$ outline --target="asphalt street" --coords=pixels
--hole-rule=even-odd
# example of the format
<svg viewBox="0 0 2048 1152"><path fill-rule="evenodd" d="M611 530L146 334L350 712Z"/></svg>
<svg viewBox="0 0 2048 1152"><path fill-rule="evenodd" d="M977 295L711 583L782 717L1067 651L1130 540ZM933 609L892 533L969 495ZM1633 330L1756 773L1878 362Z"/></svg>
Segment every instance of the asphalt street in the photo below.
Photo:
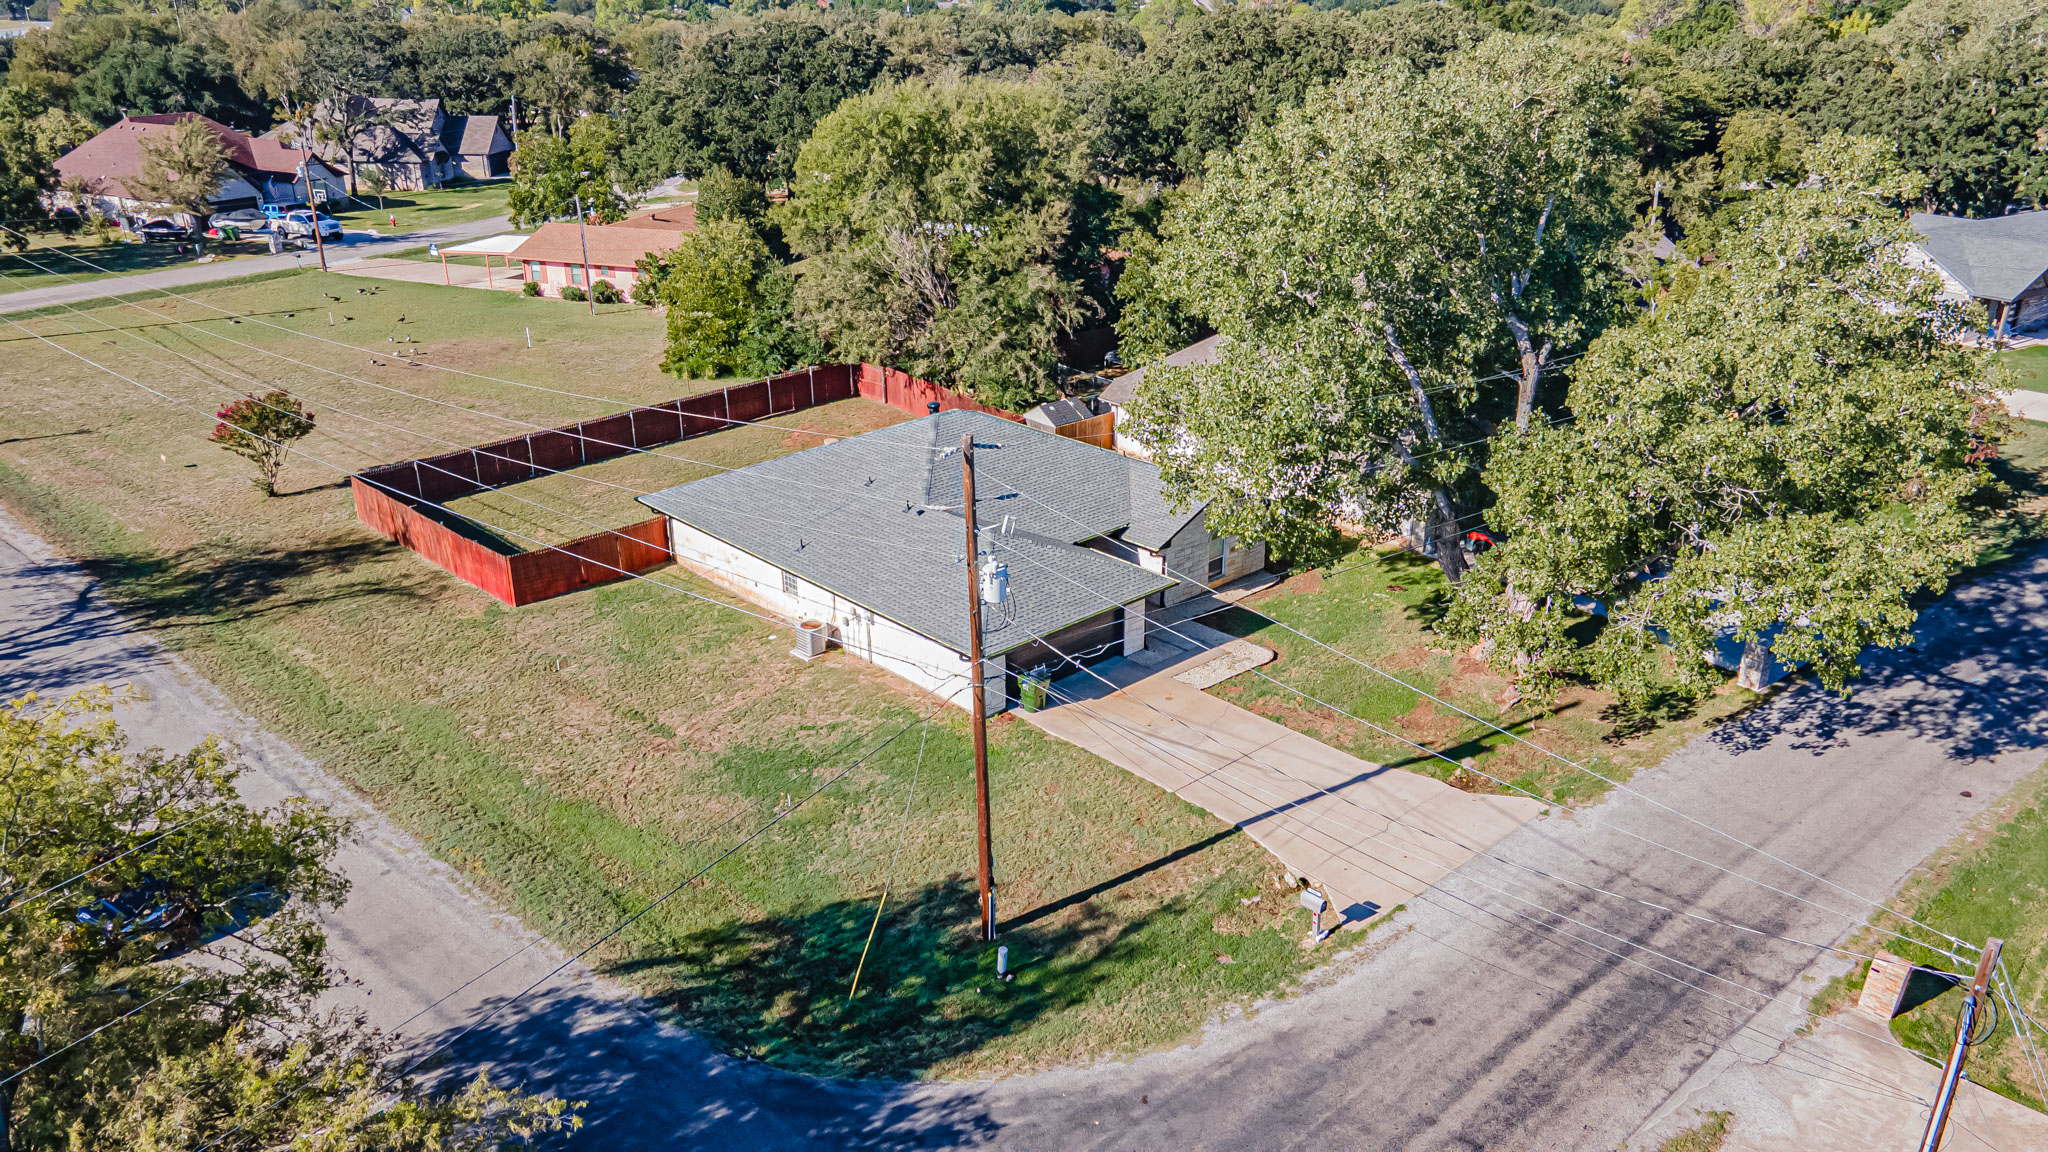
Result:
<svg viewBox="0 0 2048 1152"><path fill-rule="evenodd" d="M302 267L318 268L318 254L310 250L254 256L208 264L193 264L147 272L75 282L67 282L0 295L0 315L144 291L185 288L218 281ZM458 242L501 233L511 228L509 217L500 217L382 237L363 232L346 233L342 242L328 245L327 255L330 267L376 257L430 243ZM92 274L92 269L49 251L38 257L38 247L32 247L22 254L57 273L76 275Z"/></svg>
<svg viewBox="0 0 2048 1152"><path fill-rule="evenodd" d="M582 1146L611 1149L852 1147L1602 1149L1651 1147L1681 1123L1690 1094L1733 1064L1764 1061L1853 1091L1898 1092L1787 1043L1819 981L1847 966L1820 946L1843 938L1914 866L2043 760L2048 696L2048 560L2036 555L1963 589L1927 613L1915 649L1872 658L1867 679L1847 702L1804 682L1703 738L1589 812L1535 819L1370 933L1312 990L1214 1025L1198 1043L1128 1061L989 1082L894 1085L822 1083L735 1061L652 1019L628 993L574 965L549 978L562 955L468 890L453 872L244 715L101 602L85 576L0 515L0 694L123 681L148 691L123 717L143 742L181 748L211 730L232 736L251 764L251 798L313 793L358 813L360 834L338 861L355 886L333 923L333 953L363 988L346 994L423 1047L449 1041L454 1073L481 1065L514 1068L538 1088L591 1100ZM1774 862L1660 806L1665 804L1789 862ZM1874 1028L1853 1019L1818 1026Z"/></svg>

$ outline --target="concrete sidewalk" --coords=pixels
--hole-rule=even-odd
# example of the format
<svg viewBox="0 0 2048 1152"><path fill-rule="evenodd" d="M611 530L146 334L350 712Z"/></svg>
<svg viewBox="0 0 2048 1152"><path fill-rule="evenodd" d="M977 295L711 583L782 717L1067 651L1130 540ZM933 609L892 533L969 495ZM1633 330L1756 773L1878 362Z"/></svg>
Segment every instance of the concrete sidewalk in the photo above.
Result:
<svg viewBox="0 0 2048 1152"><path fill-rule="evenodd" d="M1054 688L1060 705L1024 717L1044 731L1096 754L1244 829L1295 873L1325 888L1344 921L1362 920L1413 897L1541 811L1541 803L1527 798L1470 795L1426 776L1364 761L1218 698L1179 678L1217 661L1217 651L1169 644L1157 634L1140 658L1113 660L1061 680ZM1180 659L1159 660L1162 650Z"/></svg>
<svg viewBox="0 0 2048 1152"><path fill-rule="evenodd" d="M2001 393L2000 398L2011 413L2026 420L2042 422L2048 422L2048 394L2021 389Z"/></svg>
<svg viewBox="0 0 2048 1152"><path fill-rule="evenodd" d="M1724 1152L1847 1152L1911 1146L1923 1132L1929 1116L1927 1101L1940 1069L1891 1040L1883 1022L1854 1012L1856 1028L1825 1028L1790 1039L1776 1055L1760 1063L1734 1063L1687 1101L1672 1122L1684 1125L1713 1110L1732 1113ZM1951 1152L2048 1148L2048 1117L1971 1082L1962 1084L1942 1144Z"/></svg>

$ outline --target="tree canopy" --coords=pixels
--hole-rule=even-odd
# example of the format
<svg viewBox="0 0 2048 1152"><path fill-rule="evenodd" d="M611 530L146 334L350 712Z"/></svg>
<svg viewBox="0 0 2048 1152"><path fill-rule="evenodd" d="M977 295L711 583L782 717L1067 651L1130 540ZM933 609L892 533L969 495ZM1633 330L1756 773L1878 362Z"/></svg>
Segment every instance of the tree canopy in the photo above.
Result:
<svg viewBox="0 0 2048 1152"><path fill-rule="evenodd" d="M0 1074L0 1143L13 1149L164 1150L214 1145L233 1152L280 1147L497 1149L509 1138L576 1126L575 1107L478 1082L450 1096L431 1095L384 1075L393 1046L355 1018L321 1010L317 998L342 978L327 963L321 913L339 903L348 886L328 865L348 826L311 801L295 800L261 811L237 798L238 768L213 738L184 753L134 752L110 716L115 697L97 689L55 702L29 696L0 704L0 892L9 910L0 927Z"/></svg>
<svg viewBox="0 0 2048 1152"><path fill-rule="evenodd" d="M1580 339L1606 315L1612 251L1627 226L1620 195L1627 164L1614 125L1616 100L1602 79L1552 42L1499 36L1427 74L1400 63L1351 76L1211 163L1199 187L1169 213L1152 284L1226 337L1222 359L1214 366L1154 371L1132 414L1134 435L1156 451L1175 492L1211 501L1211 521L1303 556L1329 545L1341 520L1390 528L1405 518L1427 519L1439 561L1454 579L1460 572L1459 522L1477 440L1490 422L1529 408L1542 366L1553 352ZM1481 367L1517 362L1525 383L1505 409L1473 383Z"/></svg>
<svg viewBox="0 0 2048 1152"><path fill-rule="evenodd" d="M796 293L796 311L842 359L886 362L922 377L965 387L988 403L1009 407L1050 396L1056 341L1083 317L1083 288L1062 270L1071 263L1090 173L1087 138L1057 95L1042 87L1007 80L912 80L848 100L820 123L798 157L790 202L780 214L790 246L808 259Z"/></svg>
<svg viewBox="0 0 2048 1152"><path fill-rule="evenodd" d="M1717 635L1747 644L1752 665L1767 652L1783 664L1811 663L1827 685L1843 686L1865 647L1907 643L1919 591L1938 588L1970 554L1970 503L1985 483L1989 357L1952 339L1967 323L1956 307L1937 301L1938 282L1897 259L1911 233L1895 203L1918 192L1881 143L1832 135L1810 149L1818 179L1769 189L1745 202L1715 265L1681 279L1649 315L1600 337L1577 367L1568 401L1573 420L1504 439L1485 475L1500 501L1489 515L1507 540L1486 554L1460 593L1456 627L1491 643L1498 664L1527 680L1590 673L1639 698L1654 684L1659 639L1667 637L1682 679L1698 684ZM1563 635L1579 616L1574 597L1597 600L1607 619L1597 642L1582 651Z"/></svg>

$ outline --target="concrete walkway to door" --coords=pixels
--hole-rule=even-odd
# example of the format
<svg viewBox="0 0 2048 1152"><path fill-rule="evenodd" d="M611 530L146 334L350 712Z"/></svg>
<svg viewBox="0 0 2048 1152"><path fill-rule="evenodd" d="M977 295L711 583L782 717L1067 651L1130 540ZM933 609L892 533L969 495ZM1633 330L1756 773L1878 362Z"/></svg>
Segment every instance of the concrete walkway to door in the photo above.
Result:
<svg viewBox="0 0 2048 1152"><path fill-rule="evenodd" d="M1024 717L1048 733L1094 753L1242 828L1294 872L1321 885L1345 920L1361 920L1416 895L1544 809L1532 798L1470 795L1426 776L1366 762L1176 679L1219 659L1211 647L1232 638L1197 625L1177 625L1205 647L1155 633L1141 659L1116 659L1061 679L1054 687L1056 706Z"/></svg>

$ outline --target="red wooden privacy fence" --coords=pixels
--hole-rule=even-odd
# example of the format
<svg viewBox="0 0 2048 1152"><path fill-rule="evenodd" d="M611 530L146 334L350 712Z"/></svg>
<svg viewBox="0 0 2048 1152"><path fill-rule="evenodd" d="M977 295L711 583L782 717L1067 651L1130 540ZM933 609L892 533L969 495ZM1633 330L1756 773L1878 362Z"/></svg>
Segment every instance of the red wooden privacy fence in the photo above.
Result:
<svg viewBox="0 0 2048 1152"><path fill-rule="evenodd" d="M984 406L961 394L901 372L864 363L809 368L703 394L433 456L377 467L351 477L358 519L459 578L512 605L524 605L649 569L668 560L667 521L661 517L530 550L516 550L438 506L464 496L757 421L859 396L922 416L934 400L944 409L971 409L1019 421L1021 417Z"/></svg>

